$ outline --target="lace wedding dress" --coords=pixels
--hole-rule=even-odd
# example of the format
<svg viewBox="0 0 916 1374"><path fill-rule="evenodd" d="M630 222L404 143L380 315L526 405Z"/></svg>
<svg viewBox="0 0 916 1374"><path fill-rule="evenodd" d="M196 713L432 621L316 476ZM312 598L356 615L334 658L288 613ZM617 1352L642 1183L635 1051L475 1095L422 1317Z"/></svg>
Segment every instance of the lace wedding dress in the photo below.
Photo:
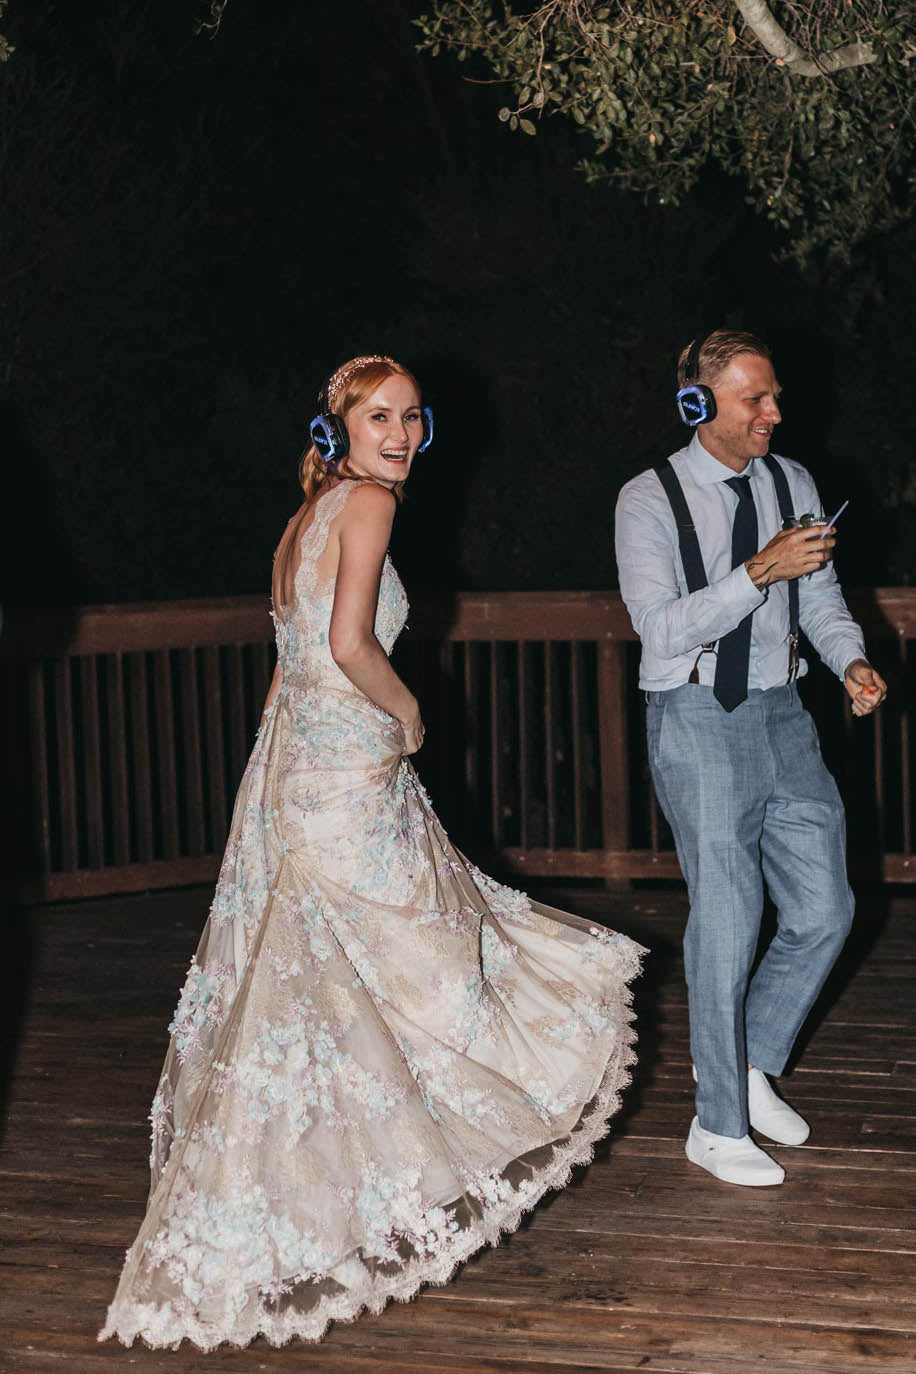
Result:
<svg viewBox="0 0 916 1374"><path fill-rule="evenodd" d="M511 1229L546 1190L561 1186L607 1130L633 1059L628 983L637 973L641 948L624 937L536 903L483 875L450 844L403 750L402 728L351 684L334 663L327 645L334 580L321 583L317 567L329 530L356 484L345 481L320 498L302 540L293 607L275 616L283 688L266 715L240 788L215 899L170 1027L171 1040L152 1110L152 1182L148 1208L99 1337L173 1347L186 1337L199 1347L320 1338L329 1323L412 1296L423 1283L443 1283L466 1256ZM408 614L403 586L387 558L381 581L375 634L389 652Z"/></svg>

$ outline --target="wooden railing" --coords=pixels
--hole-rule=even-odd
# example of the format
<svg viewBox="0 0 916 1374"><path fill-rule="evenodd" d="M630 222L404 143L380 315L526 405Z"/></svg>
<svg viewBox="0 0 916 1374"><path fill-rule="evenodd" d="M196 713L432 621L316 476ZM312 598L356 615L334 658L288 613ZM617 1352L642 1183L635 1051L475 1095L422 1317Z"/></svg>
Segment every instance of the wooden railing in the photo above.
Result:
<svg viewBox="0 0 916 1374"><path fill-rule="evenodd" d="M244 598L87 608L12 618L0 640L0 697L3 713L2 863L6 886L16 900L52 900L212 880L217 871L235 790L247 757L270 676L272 628L263 598ZM438 810L459 845L506 872L613 879L678 876L678 865L649 781L637 673L638 645L617 593L498 593L418 600L397 651L399 666L419 694L427 724L427 743L416 761ZM804 689L821 729L824 752L847 801L852 865L864 877L895 881L916 880L912 841L913 765L909 704L914 698L909 641L916 637L916 589L885 589L851 594L850 600L892 689L887 706L869 721L854 721L837 680L816 668Z"/></svg>

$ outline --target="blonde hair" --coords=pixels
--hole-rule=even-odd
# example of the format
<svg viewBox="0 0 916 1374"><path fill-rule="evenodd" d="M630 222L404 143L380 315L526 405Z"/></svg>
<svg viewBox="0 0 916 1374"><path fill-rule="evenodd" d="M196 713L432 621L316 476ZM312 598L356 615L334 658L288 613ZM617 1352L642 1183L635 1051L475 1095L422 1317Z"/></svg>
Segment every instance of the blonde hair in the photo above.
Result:
<svg viewBox="0 0 916 1374"><path fill-rule="evenodd" d="M734 358L747 354L758 355L771 361L771 352L767 344L756 335L745 331L716 329L703 340L699 350L697 375L689 377L691 382L699 381L712 387ZM688 358L696 340L692 340L682 351L678 360L677 375L679 387L685 385Z"/></svg>
<svg viewBox="0 0 916 1374"><path fill-rule="evenodd" d="M300 541L314 500L328 478L327 464L312 442L299 459L298 479L304 495L304 502L288 523L275 553L272 583L272 598L276 611L292 602ZM392 359L376 355L371 357L354 358L337 368L320 394L317 403L345 421L350 411L367 399L388 376L403 375L420 391L419 383L410 371ZM403 499L404 482L400 481L392 488L399 501ZM339 475L349 481L345 458L341 465L345 470Z"/></svg>

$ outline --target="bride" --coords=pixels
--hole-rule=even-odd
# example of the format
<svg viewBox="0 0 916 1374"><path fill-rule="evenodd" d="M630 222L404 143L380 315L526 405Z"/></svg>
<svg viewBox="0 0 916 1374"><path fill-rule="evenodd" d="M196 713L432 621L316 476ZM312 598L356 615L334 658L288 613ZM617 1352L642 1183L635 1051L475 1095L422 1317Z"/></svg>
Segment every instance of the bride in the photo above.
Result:
<svg viewBox="0 0 916 1374"><path fill-rule="evenodd" d="M319 1340L329 1325L447 1280L460 1260L514 1227L547 1189L561 1187L607 1131L634 1056L627 984L637 973L641 949L630 940L530 900L479 872L447 839L408 758L424 740L418 703L387 658L408 613L404 590L387 554L393 516L412 463L432 438L432 416L411 373L387 357L355 358L335 371L324 389L300 472L305 500L280 541L272 580L278 661L256 742L239 791L215 899L170 1027L171 1040L152 1108L151 1192L101 1337L173 1347L186 1338L205 1351L225 1342Z"/></svg>

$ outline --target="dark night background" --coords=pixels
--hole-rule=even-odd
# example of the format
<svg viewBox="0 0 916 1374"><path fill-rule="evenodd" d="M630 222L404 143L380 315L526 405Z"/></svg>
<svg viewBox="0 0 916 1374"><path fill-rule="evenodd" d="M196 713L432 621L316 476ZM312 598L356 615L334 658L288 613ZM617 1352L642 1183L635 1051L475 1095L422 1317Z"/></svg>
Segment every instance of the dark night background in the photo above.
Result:
<svg viewBox="0 0 916 1374"><path fill-rule="evenodd" d="M467 83L457 62L417 56L410 0L232 0L217 38L195 33L204 0L98 0L92 5L14 4L6 26L18 52L0 74L0 586L5 603L128 601L266 590L274 544L298 500L295 469L319 381L330 368L356 352L389 352L416 369L437 412L437 445L417 464L395 534L395 555L409 587L596 588L615 585L609 521L617 489L627 477L684 442L672 410L673 356L694 331L724 322L758 330L773 343L787 406L776 448L811 466L829 508L853 498L841 531L841 570L849 583L912 583L916 572L916 479L912 478L916 227L862 244L846 268L778 262L778 240L744 203L740 184L711 175L681 207L647 206L623 193L588 185L573 167L584 147L571 128L549 120L535 139L511 134L494 117L505 96L500 87Z"/></svg>

